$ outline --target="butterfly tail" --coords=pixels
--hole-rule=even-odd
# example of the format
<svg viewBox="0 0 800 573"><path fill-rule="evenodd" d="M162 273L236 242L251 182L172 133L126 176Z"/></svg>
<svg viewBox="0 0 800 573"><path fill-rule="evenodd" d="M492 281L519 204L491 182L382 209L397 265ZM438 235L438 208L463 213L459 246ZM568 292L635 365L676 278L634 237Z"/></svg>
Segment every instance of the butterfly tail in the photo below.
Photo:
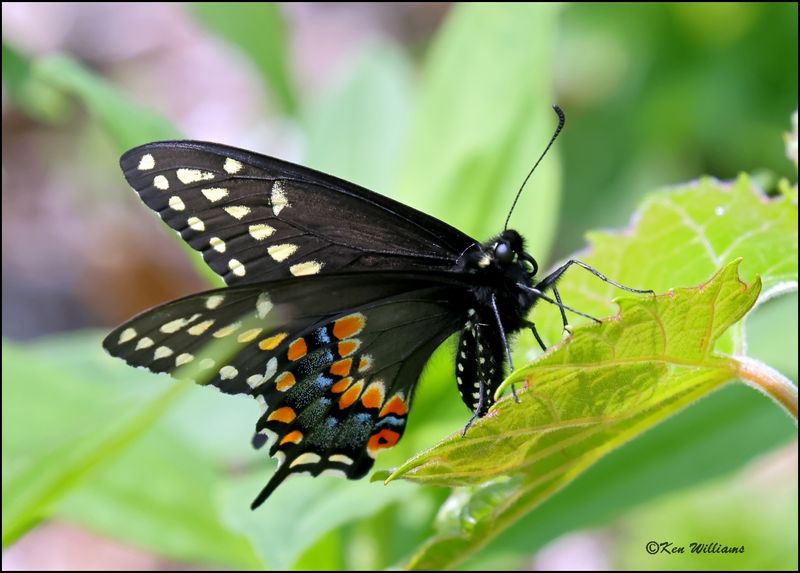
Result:
<svg viewBox="0 0 800 573"><path fill-rule="evenodd" d="M252 503L251 506L251 510L255 510L264 503L279 485L290 475L291 471L288 463L283 463L276 471Z"/></svg>

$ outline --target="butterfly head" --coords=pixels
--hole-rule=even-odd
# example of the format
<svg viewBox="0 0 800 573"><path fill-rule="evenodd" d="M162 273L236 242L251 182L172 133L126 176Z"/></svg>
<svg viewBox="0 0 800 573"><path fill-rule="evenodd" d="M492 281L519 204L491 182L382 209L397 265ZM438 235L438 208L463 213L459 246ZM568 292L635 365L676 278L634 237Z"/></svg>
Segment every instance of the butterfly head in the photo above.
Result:
<svg viewBox="0 0 800 573"><path fill-rule="evenodd" d="M524 240L518 232L508 229L491 241L486 244L483 249L484 257L479 263L483 262L484 266L491 264L505 271L516 266L531 278L538 272L538 265L534 258L524 250Z"/></svg>

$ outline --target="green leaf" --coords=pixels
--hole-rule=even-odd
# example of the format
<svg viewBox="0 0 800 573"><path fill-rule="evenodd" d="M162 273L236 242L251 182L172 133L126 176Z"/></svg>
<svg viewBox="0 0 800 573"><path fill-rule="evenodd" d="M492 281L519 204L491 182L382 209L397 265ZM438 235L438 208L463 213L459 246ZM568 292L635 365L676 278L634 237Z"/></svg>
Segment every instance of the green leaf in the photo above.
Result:
<svg viewBox="0 0 800 573"><path fill-rule="evenodd" d="M298 100L293 80L290 74L288 53L289 47L285 23L280 7L275 3L261 2L257 3L241 2L197 2L191 4L192 10L204 24L245 54L259 70L280 109L290 114L297 113Z"/></svg>
<svg viewBox="0 0 800 573"><path fill-rule="evenodd" d="M411 66L403 52L395 45L386 41L370 43L343 74L339 81L310 106L306 116L308 147L306 163L311 167L337 176L382 193L389 192L396 176L397 157L406 135L409 112L413 95Z"/></svg>
<svg viewBox="0 0 800 573"><path fill-rule="evenodd" d="M422 79L418 105L412 117L411 129L397 195L414 207L443 219L476 237L496 233L501 226L515 194L533 163L544 148L556 124L556 118L550 107L552 100L551 66L558 6L542 4L493 5L489 4L455 4L430 50ZM556 156L553 152L539 167L520 201L511 223L523 232L535 253L546 253L551 243L557 220L559 200L559 181Z"/></svg>
<svg viewBox="0 0 800 573"><path fill-rule="evenodd" d="M187 392L208 390L174 383L130 367L104 354L97 334L70 335L24 345L3 343L3 545L7 546L43 519L56 515L118 538L153 549L160 554L176 559L248 568L259 564L247 541L224 528L208 502L221 480L221 472L209 458L198 455L196 448L172 430L162 414Z"/></svg>
<svg viewBox="0 0 800 573"><path fill-rule="evenodd" d="M369 516L390 505L405 499L411 492L410 488L386 488L379 484L355 483L332 477L319 477L312 480L306 476L290 480L275 492L261 512L242 511L242 507L248 507L254 496L263 486L266 480L265 475L255 475L232 482L223 492L220 502L226 520L232 529L248 537L264 563L274 570L287 570L295 564L305 551L321 538L324 534L344 525ZM327 569L334 564L329 562L322 567Z"/></svg>
<svg viewBox="0 0 800 573"><path fill-rule="evenodd" d="M2 45L2 79L11 100L30 116L39 121L54 123L62 120L66 115L68 104L65 97L60 92L34 76L32 63L29 59L4 41Z"/></svg>
<svg viewBox="0 0 800 573"><path fill-rule="evenodd" d="M78 62L68 57L59 55L46 57L34 62L33 73L38 81L78 99L86 108L98 124L105 129L121 154L133 147L154 141L176 139L181 139L180 132L158 113L136 103L102 78L89 71ZM179 238L176 239L189 258L198 274L207 280L211 286L222 286L222 279L207 266L200 255Z"/></svg>
<svg viewBox="0 0 800 573"><path fill-rule="evenodd" d="M727 266L709 282L694 289L679 289L655 298L623 299L618 316L600 325L576 329L574 336L541 360L514 373L507 382L527 380L531 389L519 391L520 405L509 398L500 401L490 415L479 420L464 438L459 433L405 463L390 477L448 486L481 484L494 477L512 475L517 477L485 487L471 498L459 530L435 539L412 560L413 568L452 566L451 558L460 559L488 541L555 492L607 452L639 434L738 375L737 362L713 354L714 342L732 325L741 319L756 301L762 286L758 280L748 287L738 280L738 261ZM492 464L484 463L491 451Z"/></svg>
<svg viewBox="0 0 800 573"><path fill-rule="evenodd" d="M741 257L741 272L745 280L752 280L758 273L763 283L762 301L780 293L797 289L797 208L785 196L770 200L754 187L745 174L732 184L705 178L685 186L654 194L645 201L635 216L632 228L624 232L592 232L587 235L590 246L577 257L619 283L636 288L651 289L660 292L676 286L689 286L699 283L723 266ZM597 317L610 316L614 311L613 299L624 292L576 267L570 270L558 284L562 299L570 306ZM546 341L559 340L562 321L555 309L540 304L533 316ZM743 352L743 327L739 325L718 341L716 349L725 352ZM581 323L584 319L572 317L570 323Z"/></svg>

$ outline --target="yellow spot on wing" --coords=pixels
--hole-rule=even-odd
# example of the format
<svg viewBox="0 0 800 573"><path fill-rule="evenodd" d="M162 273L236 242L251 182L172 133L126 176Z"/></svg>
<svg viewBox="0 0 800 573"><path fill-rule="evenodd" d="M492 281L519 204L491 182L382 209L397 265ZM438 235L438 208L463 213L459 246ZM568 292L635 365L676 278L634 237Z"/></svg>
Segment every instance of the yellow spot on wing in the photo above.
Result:
<svg viewBox="0 0 800 573"><path fill-rule="evenodd" d="M218 237L212 237L209 241L210 246L216 251L223 254L226 250L226 244L223 240Z"/></svg>
<svg viewBox="0 0 800 573"><path fill-rule="evenodd" d="M188 333L194 336L198 336L205 332L208 328L214 324L215 320L214 319L210 319L199 323L188 329Z"/></svg>
<svg viewBox="0 0 800 573"><path fill-rule="evenodd" d="M298 250L298 246L287 242L286 244L282 244L270 246L267 250L269 255L277 262L281 262L286 259Z"/></svg>
<svg viewBox="0 0 800 573"><path fill-rule="evenodd" d="M135 350L139 350L147 348L153 345L155 343L154 342L151 338L147 337L142 337L137 343Z"/></svg>
<svg viewBox="0 0 800 573"><path fill-rule="evenodd" d="M159 360L157 359L165 358L173 354L173 351L169 348L165 346L160 346L155 350L154 355L154 360Z"/></svg>
<svg viewBox="0 0 800 573"><path fill-rule="evenodd" d="M235 206L226 207L222 209L232 217L238 220L242 219L245 216L252 210L246 206L239 205Z"/></svg>
<svg viewBox="0 0 800 573"><path fill-rule="evenodd" d="M249 234L256 240L260 241L265 239L269 237L275 233L275 229L267 224L256 224L249 226Z"/></svg>
<svg viewBox="0 0 800 573"><path fill-rule="evenodd" d="M225 297L224 295L210 295L207 299L205 304L206 308L212 310L217 308L224 301Z"/></svg>
<svg viewBox="0 0 800 573"><path fill-rule="evenodd" d="M294 467L300 465L313 464L319 462L321 458L319 455L309 452L302 454L292 461L289 467Z"/></svg>
<svg viewBox="0 0 800 573"><path fill-rule="evenodd" d="M153 156L150 154L146 154L142 156L138 165L138 170L143 171L153 169L155 166L155 162Z"/></svg>
<svg viewBox="0 0 800 573"><path fill-rule="evenodd" d="M273 213L277 216L285 207L289 207L290 205L287 199L286 194L281 181L274 181L271 196L271 202L273 209Z"/></svg>
<svg viewBox="0 0 800 573"><path fill-rule="evenodd" d="M175 363L176 367L178 367L184 364L191 362L194 358L193 354L186 353L182 353L176 357Z"/></svg>
<svg viewBox="0 0 800 573"><path fill-rule="evenodd" d="M200 232L205 231L205 225L203 221L197 217L190 217L187 221L188 226L193 230Z"/></svg>
<svg viewBox="0 0 800 573"><path fill-rule="evenodd" d="M214 202L218 201L222 199L228 195L228 190L225 188L221 188L216 187L212 188L201 189L201 192L209 201Z"/></svg>
<svg viewBox="0 0 800 573"><path fill-rule="evenodd" d="M245 266L241 262L236 259L231 259L228 264L229 268L234 275L241 277L246 274L246 270Z"/></svg>
<svg viewBox="0 0 800 573"><path fill-rule="evenodd" d="M169 190L169 183L166 177L162 175L154 176L153 184L157 189L162 190Z"/></svg>
<svg viewBox="0 0 800 573"><path fill-rule="evenodd" d="M324 264L320 262L316 261L309 261L293 265L290 267L290 271L294 276L298 276L311 275L319 273Z"/></svg>
<svg viewBox="0 0 800 573"><path fill-rule="evenodd" d="M228 336L240 328L241 324L240 322L235 322L228 325L214 332L212 336L216 338L223 338Z"/></svg>
<svg viewBox="0 0 800 573"><path fill-rule="evenodd" d="M278 346L286 337L288 333L279 333L274 335L259 342L259 348L263 350L272 350Z"/></svg>
<svg viewBox="0 0 800 573"><path fill-rule="evenodd" d="M225 380L227 379L231 379L235 378L239 371L234 367L230 365L225 365L227 366L222 367L219 372L221 379Z"/></svg>
<svg viewBox="0 0 800 573"><path fill-rule="evenodd" d="M159 330L164 333L171 334L175 333L182 328L188 323L187 319L180 318L171 321L161 326Z"/></svg>
<svg viewBox="0 0 800 573"><path fill-rule="evenodd" d="M203 172L197 169L190 169L182 168L177 170L176 174L178 179L184 184L186 185L200 181L206 180L210 180L214 178L214 174L210 172Z"/></svg>
<svg viewBox="0 0 800 573"><path fill-rule="evenodd" d="M261 328L253 328L242 333L237 337L237 341L241 343L252 342L250 341L254 340L263 329Z"/></svg>
<svg viewBox="0 0 800 573"><path fill-rule="evenodd" d="M231 158L226 158L223 168L228 174L235 174L241 170L242 166L241 162L238 161Z"/></svg>
<svg viewBox="0 0 800 573"><path fill-rule="evenodd" d="M351 458L345 455L341 454L334 454L328 458L330 462L341 463L347 465L351 465L355 462Z"/></svg>
<svg viewBox="0 0 800 573"><path fill-rule="evenodd" d="M171 196L168 202L170 208L177 211L183 211L185 208L185 204L179 196Z"/></svg>
<svg viewBox="0 0 800 573"><path fill-rule="evenodd" d="M122 344L131 340L136 337L137 333L135 329L131 328L127 328L121 332L118 342L118 344Z"/></svg>
<svg viewBox="0 0 800 573"><path fill-rule="evenodd" d="M273 304L270 298L268 293L264 292L259 295L256 302L256 307L257 315L259 319L263 319L266 317L273 307Z"/></svg>

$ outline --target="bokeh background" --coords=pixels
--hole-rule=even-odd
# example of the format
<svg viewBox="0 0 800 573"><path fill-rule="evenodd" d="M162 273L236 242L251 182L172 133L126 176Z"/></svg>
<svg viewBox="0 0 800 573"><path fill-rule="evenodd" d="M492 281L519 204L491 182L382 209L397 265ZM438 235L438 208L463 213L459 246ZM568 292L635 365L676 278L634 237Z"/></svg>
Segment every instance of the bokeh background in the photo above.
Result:
<svg viewBox="0 0 800 573"><path fill-rule="evenodd" d="M583 246L587 229L625 226L643 194L707 174L727 180L746 170L769 192L783 176L796 181L796 168L785 158L783 134L797 105L797 4L791 3L495 5L491 7L425 3L166 4L3 3L2 183L3 501L4 568L385 567L399 563L430 534L448 492L422 487L295 479L260 513L242 516L272 464L248 447L257 406L198 387L171 397L166 379L127 369L103 356L98 346L105 330L149 306L209 287L208 277L125 185L116 163L122 150L151 139L181 136L242 146L327 171L421 208L483 239L499 229L514 193L554 126L550 104L557 101L567 112L567 128L528 188L513 220L545 267ZM698 539L747 545L748 552L720 568L797 568L797 447L791 422L766 400L754 395L752 407L735 409L744 388L727 388L615 452L464 565L470 568L709 568L702 555L655 561L642 548L648 539ZM389 468L463 424L467 414L458 402L446 353L439 353L425 377L405 440L377 465ZM765 304L748 321L749 351L797 381L797 294ZM23 536L9 526L32 498L34 527ZM95 452L109 432L118 448Z"/></svg>

